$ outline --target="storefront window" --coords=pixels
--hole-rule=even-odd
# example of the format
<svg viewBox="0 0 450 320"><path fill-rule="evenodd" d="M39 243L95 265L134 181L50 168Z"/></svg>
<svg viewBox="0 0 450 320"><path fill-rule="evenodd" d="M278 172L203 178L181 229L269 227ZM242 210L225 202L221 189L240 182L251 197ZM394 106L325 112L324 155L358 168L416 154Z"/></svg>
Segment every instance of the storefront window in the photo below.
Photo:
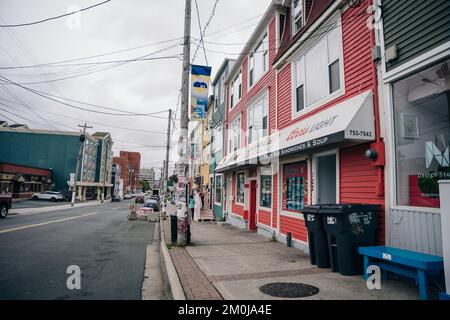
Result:
<svg viewBox="0 0 450 320"><path fill-rule="evenodd" d="M260 173L260 207L271 208L272 190L272 182L271 167L262 167Z"/></svg>
<svg viewBox="0 0 450 320"><path fill-rule="evenodd" d="M222 177L221 175L217 175L216 177L215 184L215 202L217 203L221 203L222 201Z"/></svg>
<svg viewBox="0 0 450 320"><path fill-rule="evenodd" d="M244 203L244 187L245 177L244 172L240 172L242 173L237 173L236 194L236 202L239 203Z"/></svg>
<svg viewBox="0 0 450 320"><path fill-rule="evenodd" d="M297 212L303 210L306 201L307 189L307 165L305 161L292 164L287 164L283 166L283 210Z"/></svg>
<svg viewBox="0 0 450 320"><path fill-rule="evenodd" d="M450 179L450 161L449 154L450 132L449 112L450 108L450 64L447 60L393 84L394 114L395 127L396 169L397 201L398 205L440 208L438 180Z"/></svg>

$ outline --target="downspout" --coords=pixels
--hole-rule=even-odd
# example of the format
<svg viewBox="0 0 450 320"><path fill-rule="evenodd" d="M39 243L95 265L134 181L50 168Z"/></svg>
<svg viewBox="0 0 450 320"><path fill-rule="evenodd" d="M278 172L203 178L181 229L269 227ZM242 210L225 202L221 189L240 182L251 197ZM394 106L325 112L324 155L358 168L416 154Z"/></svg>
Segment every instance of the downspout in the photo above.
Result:
<svg viewBox="0 0 450 320"><path fill-rule="evenodd" d="M377 151L378 155L377 159L371 164L377 168L377 183L376 192L377 196L382 197L384 196L384 178L385 156L385 146L384 142L381 137L380 122L379 98L378 95L378 79L376 62L372 62L372 84L374 96L374 104L375 126L375 131L376 141L370 145L370 148ZM375 36L375 27L370 32L370 42L372 47L376 45ZM369 0L369 6L374 6L374 0Z"/></svg>

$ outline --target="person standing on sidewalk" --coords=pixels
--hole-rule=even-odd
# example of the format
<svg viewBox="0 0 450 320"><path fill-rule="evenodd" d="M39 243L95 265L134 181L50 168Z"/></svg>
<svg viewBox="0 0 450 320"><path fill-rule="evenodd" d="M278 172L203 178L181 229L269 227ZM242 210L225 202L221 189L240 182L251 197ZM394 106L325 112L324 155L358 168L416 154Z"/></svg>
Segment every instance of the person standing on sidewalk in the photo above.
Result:
<svg viewBox="0 0 450 320"><path fill-rule="evenodd" d="M193 194L191 194L189 200L189 210L191 211L192 219L193 220L194 220L194 216L195 204L195 200Z"/></svg>

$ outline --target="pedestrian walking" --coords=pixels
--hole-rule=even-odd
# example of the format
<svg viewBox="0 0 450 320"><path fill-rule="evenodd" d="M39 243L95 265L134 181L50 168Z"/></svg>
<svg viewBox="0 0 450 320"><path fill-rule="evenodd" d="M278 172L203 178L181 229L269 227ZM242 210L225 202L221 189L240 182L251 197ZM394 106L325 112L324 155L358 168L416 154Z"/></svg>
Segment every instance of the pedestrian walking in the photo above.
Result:
<svg viewBox="0 0 450 320"><path fill-rule="evenodd" d="M191 194L189 198L189 209L191 212L192 218L194 221L194 216L195 204L195 200L193 194Z"/></svg>

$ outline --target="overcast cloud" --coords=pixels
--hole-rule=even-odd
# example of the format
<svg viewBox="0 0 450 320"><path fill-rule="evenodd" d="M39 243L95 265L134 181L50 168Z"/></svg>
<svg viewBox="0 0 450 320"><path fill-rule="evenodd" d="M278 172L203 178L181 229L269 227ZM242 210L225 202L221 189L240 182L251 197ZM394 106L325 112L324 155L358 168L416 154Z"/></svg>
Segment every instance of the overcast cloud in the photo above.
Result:
<svg viewBox="0 0 450 320"><path fill-rule="evenodd" d="M133 59L173 45L171 49L158 53L153 56L181 56L181 38L183 34L184 12L184 0L114 0L105 4L81 13L80 29L69 29L66 18L47 22L32 26L12 28L0 28L0 66L18 66L40 64L101 54L172 39L180 39L134 50L72 63ZM59 81L23 85L37 90L68 98L99 105L140 113L156 112L176 107L181 81L181 61L177 59L132 62L103 71L84 76ZM13 85L5 85L34 109L35 114L28 110L0 87L0 120L6 116L20 123L26 123L32 128L57 128L61 130L72 130L85 121L95 128L88 131L110 131L115 143L114 154L118 154L120 150L141 151L143 166L161 167L165 154L165 148L153 148L148 146L164 146L166 141L167 120L140 116L112 116L77 110L51 101ZM248 20L263 15L271 0L220 0L207 32L206 41L225 43L221 44L206 43L206 50L220 51L228 54L207 52L208 63L213 67L213 75L225 57L236 58L259 19ZM0 24L26 23L66 13L72 4L82 8L102 1L98 0L83 1L79 0L0 0ZM0 70L0 74L15 82L22 83L39 82L72 76L77 72L85 72L113 66L109 65L95 66L46 67L25 69ZM212 10L214 0L198 0L201 21L204 26ZM199 31L194 1L192 1L192 36L199 39ZM97 124L104 123L114 126L161 132L157 133L136 132ZM175 159L178 131L174 131L171 160ZM203 51L199 50L195 64L205 64ZM106 110L74 104L81 107L102 111ZM167 112L156 116L167 118ZM25 117L22 119L6 111ZM193 44L191 54L196 50Z"/></svg>

